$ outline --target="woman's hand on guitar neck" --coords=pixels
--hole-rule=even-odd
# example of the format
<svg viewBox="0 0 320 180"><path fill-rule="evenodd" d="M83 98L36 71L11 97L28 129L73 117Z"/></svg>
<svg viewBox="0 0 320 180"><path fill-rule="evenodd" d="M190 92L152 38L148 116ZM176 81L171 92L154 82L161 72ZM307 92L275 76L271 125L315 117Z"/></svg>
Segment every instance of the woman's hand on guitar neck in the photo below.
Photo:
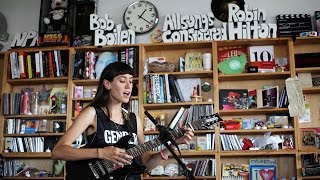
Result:
<svg viewBox="0 0 320 180"><path fill-rule="evenodd" d="M183 136L179 138L176 139L176 143L179 144L189 144L189 142L192 138L194 135L194 134L191 128L185 128L185 132Z"/></svg>
<svg viewBox="0 0 320 180"><path fill-rule="evenodd" d="M127 154L125 150L123 149L118 148L113 146L106 146L108 147L101 148L97 148L97 157L100 159L108 160L111 161L120 166L129 165L133 162L132 161L133 157Z"/></svg>

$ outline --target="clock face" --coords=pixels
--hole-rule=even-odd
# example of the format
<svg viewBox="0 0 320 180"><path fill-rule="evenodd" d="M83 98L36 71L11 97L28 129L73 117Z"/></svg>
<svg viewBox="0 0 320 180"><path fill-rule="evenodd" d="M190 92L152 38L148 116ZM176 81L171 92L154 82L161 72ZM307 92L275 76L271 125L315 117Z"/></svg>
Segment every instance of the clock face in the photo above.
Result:
<svg viewBox="0 0 320 180"><path fill-rule="evenodd" d="M159 16L156 8L153 4L147 1L137 1L128 6L124 13L124 23L126 27L133 30L137 33L146 33L150 31L154 28L155 28L158 23L158 16Z"/></svg>

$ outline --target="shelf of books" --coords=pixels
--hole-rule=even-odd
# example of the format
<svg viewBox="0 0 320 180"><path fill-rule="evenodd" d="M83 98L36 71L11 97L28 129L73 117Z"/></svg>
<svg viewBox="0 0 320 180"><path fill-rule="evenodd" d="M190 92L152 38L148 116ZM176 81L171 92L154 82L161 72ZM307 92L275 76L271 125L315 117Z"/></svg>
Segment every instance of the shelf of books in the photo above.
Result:
<svg viewBox="0 0 320 180"><path fill-rule="evenodd" d="M320 38L298 38L294 41L288 38L260 39L213 42L198 42L122 45L99 47L55 47L15 49L0 54L4 67L2 93L3 110L1 126L3 130L0 134L4 140L1 147L3 159L7 167L12 167L14 162L24 168L46 171L45 177L32 177L28 179L65 179L59 162L50 160L53 145L77 116L94 98L102 69L94 66L103 67L114 61L124 61L134 68L134 86L131 99L128 105L129 110L139 115L144 125L145 140L149 141L158 137L159 133L154 124L143 114L146 110L163 125L175 131L185 126L193 127L195 136L188 145L179 146L188 167L197 179L226 179L231 172L235 171L246 177L268 175L276 178L319 179L317 172L319 156L319 105L320 64L317 60L320 52ZM304 103L304 114L292 117L290 113L288 93L292 93L292 86L288 91L286 79L296 77L300 80ZM158 175L160 169L143 176L143 179L185 179L184 172L180 170L172 156L162 164L163 172L176 170L176 174ZM11 168L3 179L26 179L22 177L12 177L15 175ZM154 149L154 153L158 153L163 146ZM209 58L209 64L202 63L205 58ZM286 164L292 164L289 168Z"/></svg>
<svg viewBox="0 0 320 180"><path fill-rule="evenodd" d="M320 40L317 36L317 38L301 38L297 39L294 43L294 56L295 74L301 82L301 86L303 95L304 105L305 110L303 114L297 117L296 119L299 123L299 137L298 146L299 150L297 167L300 171L299 178L304 179L319 179L320 171L320 167L319 163L320 159L319 153L320 145L320 122L318 121L319 117L319 102L320 92L319 88L320 72L320 64L317 60L319 56L320 52Z"/></svg>
<svg viewBox="0 0 320 180"><path fill-rule="evenodd" d="M290 39L283 39L271 39L264 41L259 40L222 42L217 42L217 52L214 57L215 74L218 76L214 79L217 85L215 89L215 111L219 113L224 122L220 124L219 136L217 145L219 158L217 166L222 171L217 171L217 177L229 178L233 171L239 172L234 176L241 176L245 178L252 179L262 176L262 170L272 178L285 177L288 179L296 176L296 168L279 169L280 164L284 161L290 162L296 165L296 158L297 148L295 127L297 126L293 118L289 116L288 101L285 86L285 79L292 77L291 68L292 57L289 52L293 52ZM268 166L268 172L261 167Z"/></svg>
<svg viewBox="0 0 320 180"><path fill-rule="evenodd" d="M189 43L180 43L158 44L144 45L142 48L142 60L140 64L140 68L145 68L144 75L140 86L143 91L139 94L142 99L142 110L140 114L144 122L144 127L145 141L157 137L159 132L157 131L155 125L142 112L147 111L164 126L174 130L179 129L186 125L193 128L195 136L191 141L189 145L179 145L182 155L193 175L198 179L215 179L215 157L217 152L215 146L216 140L214 126L218 124L218 119L211 116L213 113L213 75L212 64L213 42L199 42ZM179 169L178 176L170 177L157 176L156 172L142 178L144 179L184 179L183 173ZM167 168L174 168L178 170L177 162L170 155L170 160L166 161L162 166L165 174ZM205 54L210 57L210 68L203 67L202 60ZM162 147L153 152L157 154Z"/></svg>
<svg viewBox="0 0 320 180"><path fill-rule="evenodd" d="M94 47L75 47L73 53L73 57L72 82L70 88L70 98L72 105L71 120L74 120L83 109L88 106L91 101L95 96L99 82L100 77L103 70L107 65L113 62L120 61L130 65L134 71L133 88L132 95L129 106L129 110L137 114L139 109L138 104L138 73L139 45L134 45L130 46L125 45L121 46L105 46L100 48ZM67 125L70 126L72 121Z"/></svg>
<svg viewBox="0 0 320 180"><path fill-rule="evenodd" d="M4 171L4 175L3 179L11 179L16 176L27 176L38 177L42 176L46 179L63 179L63 168L55 168L56 161L51 160L51 152L55 144L62 135L66 128L68 100L68 78L70 49L66 47L34 48L13 49L5 53L4 63L3 65L6 70L3 74L2 83L2 119L1 124L2 130L1 134L4 140L1 147Z"/></svg>

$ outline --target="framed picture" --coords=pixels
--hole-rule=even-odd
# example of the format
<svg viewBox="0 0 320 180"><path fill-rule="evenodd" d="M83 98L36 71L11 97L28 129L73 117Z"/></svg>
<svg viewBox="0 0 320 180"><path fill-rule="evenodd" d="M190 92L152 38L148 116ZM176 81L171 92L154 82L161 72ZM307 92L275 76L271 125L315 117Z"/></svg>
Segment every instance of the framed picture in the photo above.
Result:
<svg viewBox="0 0 320 180"><path fill-rule="evenodd" d="M276 166L274 165L250 165L250 180L277 180L276 175Z"/></svg>
<svg viewBox="0 0 320 180"><path fill-rule="evenodd" d="M301 149L306 150L315 150L320 149L320 145L319 141L320 137L320 127L315 127L313 128L301 128L300 131L301 136L300 134Z"/></svg>
<svg viewBox="0 0 320 180"><path fill-rule="evenodd" d="M262 108L269 108L273 107L274 108L278 107L279 93L279 88L278 86L274 86L269 88L263 89L262 90Z"/></svg>
<svg viewBox="0 0 320 180"><path fill-rule="evenodd" d="M246 89L220 89L219 92L219 109L221 110L225 110L242 109L246 109L242 107L244 106L242 105L247 106L247 105L249 103L245 102L247 104L243 104L244 102L242 101L243 97L244 94L248 95L248 90Z"/></svg>
<svg viewBox="0 0 320 180"><path fill-rule="evenodd" d="M281 128L285 126L289 127L289 119L288 114L268 114L270 115L266 115L266 123L268 127L273 128Z"/></svg>

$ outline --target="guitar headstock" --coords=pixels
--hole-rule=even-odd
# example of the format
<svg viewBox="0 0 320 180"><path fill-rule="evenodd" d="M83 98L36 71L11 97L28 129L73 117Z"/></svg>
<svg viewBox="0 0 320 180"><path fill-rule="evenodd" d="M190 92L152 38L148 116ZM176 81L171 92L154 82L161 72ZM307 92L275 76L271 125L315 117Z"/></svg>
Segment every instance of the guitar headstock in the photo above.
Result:
<svg viewBox="0 0 320 180"><path fill-rule="evenodd" d="M212 129L212 126L217 123L223 121L223 120L218 113L214 113L216 114L213 114L205 116L200 117L198 121L192 122L193 123L188 125L192 127L192 128L196 130L197 129Z"/></svg>

